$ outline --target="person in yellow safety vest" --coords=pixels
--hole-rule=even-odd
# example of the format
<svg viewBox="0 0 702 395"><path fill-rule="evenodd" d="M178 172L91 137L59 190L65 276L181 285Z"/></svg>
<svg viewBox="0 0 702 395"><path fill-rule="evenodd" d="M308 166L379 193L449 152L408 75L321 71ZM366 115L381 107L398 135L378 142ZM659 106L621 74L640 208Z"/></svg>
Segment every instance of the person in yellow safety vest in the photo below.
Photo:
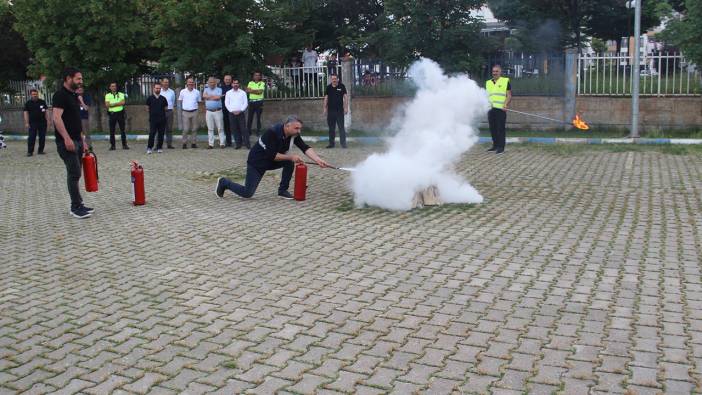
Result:
<svg viewBox="0 0 702 395"><path fill-rule="evenodd" d="M505 151L506 133L505 129L506 123L506 112L512 96L509 78L501 76L502 70L500 65L497 64L492 67L492 79L486 81L486 88L492 108L488 111L488 121L492 139L494 145L487 151L495 151L498 155Z"/></svg>
<svg viewBox="0 0 702 395"><path fill-rule="evenodd" d="M117 91L117 82L112 82L109 86L110 92L106 93L104 101L108 111L110 135L110 150L115 150L115 134L116 124L119 124L121 135L121 140L123 149L128 150L125 128L125 107L126 97L124 93Z"/></svg>
<svg viewBox="0 0 702 395"><path fill-rule="evenodd" d="M265 86L265 82L263 81L261 72L257 71L253 73L253 80L247 84L246 91L249 95L248 117L247 128L250 136L253 134L251 129L254 115L255 114L257 118L257 128L256 135L260 137L261 127L261 116L263 109L263 105Z"/></svg>

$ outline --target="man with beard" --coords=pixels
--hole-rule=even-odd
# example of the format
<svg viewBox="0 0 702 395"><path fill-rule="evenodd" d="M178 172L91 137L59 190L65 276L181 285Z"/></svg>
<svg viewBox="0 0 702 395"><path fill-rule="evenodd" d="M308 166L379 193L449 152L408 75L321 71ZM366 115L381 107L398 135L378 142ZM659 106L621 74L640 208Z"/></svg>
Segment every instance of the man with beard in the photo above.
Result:
<svg viewBox="0 0 702 395"><path fill-rule="evenodd" d="M53 118L57 150L67 169L67 184L71 202L70 214L79 219L90 217L94 210L83 205L79 189L79 182L81 175L81 153L87 151L84 134L82 132L82 127L80 115L80 104L76 91L83 84L82 73L78 70L70 67L63 70L62 75L63 86L53 95L52 103L53 107Z"/></svg>

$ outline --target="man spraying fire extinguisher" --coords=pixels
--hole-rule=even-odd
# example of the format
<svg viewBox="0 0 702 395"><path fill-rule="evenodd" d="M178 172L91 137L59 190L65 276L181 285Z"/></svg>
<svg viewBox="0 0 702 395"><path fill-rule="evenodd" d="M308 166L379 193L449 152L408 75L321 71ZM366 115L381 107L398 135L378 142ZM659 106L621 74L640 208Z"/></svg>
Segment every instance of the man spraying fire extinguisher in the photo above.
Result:
<svg viewBox="0 0 702 395"><path fill-rule="evenodd" d="M247 163L247 171L244 185L237 184L226 178L220 177L217 182L215 191L217 196L222 198L226 189L242 197L249 198L253 196L265 172L270 170L283 169L281 181L278 190L278 196L285 199L294 199L288 191L294 168L294 163L303 163L302 158L298 155L288 153L294 143L302 152L322 168L330 167L330 165L318 156L316 152L304 142L300 135L303 123L298 117L290 115L283 123L274 125L263 134L249 152Z"/></svg>

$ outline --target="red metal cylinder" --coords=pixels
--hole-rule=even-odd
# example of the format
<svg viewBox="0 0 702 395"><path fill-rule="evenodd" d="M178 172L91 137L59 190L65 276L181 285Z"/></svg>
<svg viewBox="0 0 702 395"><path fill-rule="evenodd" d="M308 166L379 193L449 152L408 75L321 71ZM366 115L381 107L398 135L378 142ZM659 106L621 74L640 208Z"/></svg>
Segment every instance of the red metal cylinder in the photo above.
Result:
<svg viewBox="0 0 702 395"><path fill-rule="evenodd" d="M133 205L145 205L145 195L144 174L143 167L136 162L137 161L132 161L131 176L133 195Z"/></svg>
<svg viewBox="0 0 702 395"><path fill-rule="evenodd" d="M295 200L299 201L303 201L306 199L307 179L307 173L308 169L306 165L302 163L298 163L295 168L295 172L294 191L293 196Z"/></svg>
<svg viewBox="0 0 702 395"><path fill-rule="evenodd" d="M97 192L99 180L98 176L97 159L95 154L91 152L83 154L82 160L82 164L84 176L84 180L85 188L87 192Z"/></svg>

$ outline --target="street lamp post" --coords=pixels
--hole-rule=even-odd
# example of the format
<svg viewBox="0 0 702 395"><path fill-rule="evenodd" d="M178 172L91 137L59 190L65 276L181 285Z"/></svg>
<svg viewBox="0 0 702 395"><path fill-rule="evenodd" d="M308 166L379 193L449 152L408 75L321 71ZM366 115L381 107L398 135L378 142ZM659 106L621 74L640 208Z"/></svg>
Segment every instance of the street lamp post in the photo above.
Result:
<svg viewBox="0 0 702 395"><path fill-rule="evenodd" d="M640 42L641 28L640 24L641 18L641 0L631 0L627 2L627 8L635 8L634 25L634 40L632 80L632 103L631 126L631 132L630 137L635 138L639 138L639 96L640 74Z"/></svg>

